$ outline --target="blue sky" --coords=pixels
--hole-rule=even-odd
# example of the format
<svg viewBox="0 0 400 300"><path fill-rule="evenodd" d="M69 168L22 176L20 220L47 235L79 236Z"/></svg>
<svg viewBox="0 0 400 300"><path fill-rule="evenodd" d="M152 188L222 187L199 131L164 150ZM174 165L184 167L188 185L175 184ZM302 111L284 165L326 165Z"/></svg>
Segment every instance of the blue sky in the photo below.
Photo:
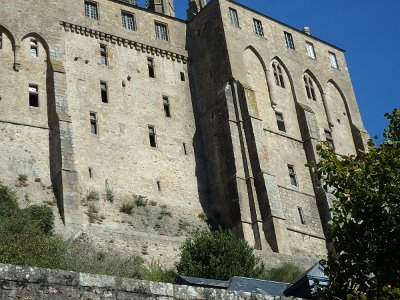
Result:
<svg viewBox="0 0 400 300"><path fill-rule="evenodd" d="M381 136L384 128L388 125L383 113L392 111L396 107L400 109L400 0L265 0L236 0L240 3L299 29L305 26L310 26L312 35L346 50L346 58L364 125L372 137L377 134ZM188 0L175 0L177 17L185 19Z"/></svg>

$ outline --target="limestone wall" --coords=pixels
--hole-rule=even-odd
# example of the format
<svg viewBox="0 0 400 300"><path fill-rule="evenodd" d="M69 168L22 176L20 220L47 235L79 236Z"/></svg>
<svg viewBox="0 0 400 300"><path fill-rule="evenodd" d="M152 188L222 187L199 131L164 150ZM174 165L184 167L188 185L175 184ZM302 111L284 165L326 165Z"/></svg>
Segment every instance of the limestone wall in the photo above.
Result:
<svg viewBox="0 0 400 300"><path fill-rule="evenodd" d="M89 299L93 300L102 299L118 299L122 300L133 299L146 299L150 300L155 299L173 299L190 300L211 299L215 300L220 299L245 300L256 299L263 300L286 299L282 297L261 296L261 295L239 292L229 292L222 290L208 289L168 284L105 276L45 269L0 264L0 299L60 299Z"/></svg>

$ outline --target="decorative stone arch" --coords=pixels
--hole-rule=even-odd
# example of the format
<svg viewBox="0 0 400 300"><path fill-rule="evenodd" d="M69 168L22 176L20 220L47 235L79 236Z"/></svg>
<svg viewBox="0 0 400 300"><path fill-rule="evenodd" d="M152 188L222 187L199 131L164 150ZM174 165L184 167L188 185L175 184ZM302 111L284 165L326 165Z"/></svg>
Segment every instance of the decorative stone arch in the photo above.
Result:
<svg viewBox="0 0 400 300"><path fill-rule="evenodd" d="M44 38L39 34L35 32L31 32L23 36L20 41L21 42L26 39L32 37L38 40L42 45L45 50L46 54L46 58L47 62L50 62L50 49L48 44Z"/></svg>
<svg viewBox="0 0 400 300"><path fill-rule="evenodd" d="M15 44L16 46L14 35L4 26L0 24L0 31L4 33L8 37L11 42L12 46L12 50L15 51Z"/></svg>
<svg viewBox="0 0 400 300"><path fill-rule="evenodd" d="M246 50L249 50L253 52L259 60L264 70L265 75L266 77L266 75L268 71L268 70L264 61L261 55L260 55L258 50L256 50L254 46L250 45L248 46L244 49L243 53L245 53Z"/></svg>
<svg viewBox="0 0 400 300"><path fill-rule="evenodd" d="M286 73L287 76L289 80L290 87L295 103L298 103L297 96L295 92L294 85L293 77L291 73L286 65L280 57L276 56L271 59L271 64L275 61L277 61L279 63Z"/></svg>
<svg viewBox="0 0 400 300"><path fill-rule="evenodd" d="M330 128L332 128L334 126L332 120L327 104L325 93L323 88L320 82L311 70L307 69L303 72L303 77L306 75L310 76L317 86L319 91L322 98L322 101L327 119Z"/></svg>
<svg viewBox="0 0 400 300"><path fill-rule="evenodd" d="M347 98L340 87L339 86L333 79L331 79L327 81L327 83L331 83L336 89L339 93L341 97L345 107L350 123L353 125L352 118L349 108L347 100Z"/></svg>

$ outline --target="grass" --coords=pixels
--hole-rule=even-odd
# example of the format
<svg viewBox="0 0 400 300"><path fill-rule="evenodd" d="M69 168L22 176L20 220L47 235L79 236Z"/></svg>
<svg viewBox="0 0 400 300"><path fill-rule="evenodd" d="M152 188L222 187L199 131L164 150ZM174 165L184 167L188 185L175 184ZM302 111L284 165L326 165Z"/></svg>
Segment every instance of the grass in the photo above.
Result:
<svg viewBox="0 0 400 300"><path fill-rule="evenodd" d="M88 204L92 202L96 202L100 200L100 196L98 192L94 190L89 189L86 194L85 197L81 199L81 201L82 205L87 206L88 206Z"/></svg>
<svg viewBox="0 0 400 300"><path fill-rule="evenodd" d="M110 202L114 202L115 197L115 193L114 193L113 189L108 182L108 178L105 182L105 196L106 200Z"/></svg>
<svg viewBox="0 0 400 300"><path fill-rule="evenodd" d="M25 174L19 174L18 177L19 186L23 186L24 187L28 186L27 182L28 180L28 176Z"/></svg>
<svg viewBox="0 0 400 300"><path fill-rule="evenodd" d="M134 204L131 202L127 202L123 203L120 207L120 212L130 215L132 215L134 207Z"/></svg>
<svg viewBox="0 0 400 300"><path fill-rule="evenodd" d="M199 219L205 222L209 221L208 220L208 218L204 212L203 212L198 215Z"/></svg>
<svg viewBox="0 0 400 300"><path fill-rule="evenodd" d="M300 276L303 272L300 268L292 264L288 263L284 263L282 266L274 268L264 270L264 271L260 277L260 279L270 280L275 281L281 282L285 282L289 283L292 282Z"/></svg>
<svg viewBox="0 0 400 300"><path fill-rule="evenodd" d="M88 206L88 210L86 213L89 219L89 222L92 223L96 223L101 224L102 222L105 218L104 216L99 215L99 211L97 207L96 207L94 203L89 203Z"/></svg>
<svg viewBox="0 0 400 300"><path fill-rule="evenodd" d="M136 194L132 197L134 197L134 202L137 207L146 207L148 205L148 201L147 197L140 195L136 195Z"/></svg>

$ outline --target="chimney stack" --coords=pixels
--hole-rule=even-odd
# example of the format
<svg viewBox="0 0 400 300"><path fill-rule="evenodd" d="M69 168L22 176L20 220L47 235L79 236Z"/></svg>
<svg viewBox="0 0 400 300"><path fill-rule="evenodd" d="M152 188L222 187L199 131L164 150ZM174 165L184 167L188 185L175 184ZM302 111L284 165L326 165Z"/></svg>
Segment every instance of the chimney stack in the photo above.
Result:
<svg viewBox="0 0 400 300"><path fill-rule="evenodd" d="M302 31L307 34L310 35L311 35L311 32L309 27L307 26L303 27L303 30Z"/></svg>

